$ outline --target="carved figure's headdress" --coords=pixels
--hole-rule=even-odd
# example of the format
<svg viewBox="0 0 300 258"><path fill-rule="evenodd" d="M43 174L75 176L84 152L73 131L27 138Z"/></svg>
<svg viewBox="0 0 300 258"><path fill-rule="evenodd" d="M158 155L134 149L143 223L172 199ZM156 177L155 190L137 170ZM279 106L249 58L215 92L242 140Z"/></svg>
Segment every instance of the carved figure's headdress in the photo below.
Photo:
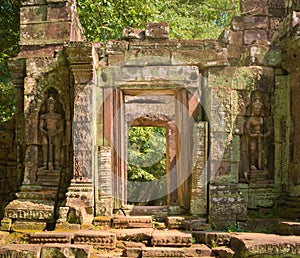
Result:
<svg viewBox="0 0 300 258"><path fill-rule="evenodd" d="M262 102L258 99L256 99L256 100L252 105L252 115L255 108L260 108L262 113L263 111L263 106L264 106Z"/></svg>
<svg viewBox="0 0 300 258"><path fill-rule="evenodd" d="M48 98L47 102L48 106L50 104L55 104L55 100L52 96Z"/></svg>

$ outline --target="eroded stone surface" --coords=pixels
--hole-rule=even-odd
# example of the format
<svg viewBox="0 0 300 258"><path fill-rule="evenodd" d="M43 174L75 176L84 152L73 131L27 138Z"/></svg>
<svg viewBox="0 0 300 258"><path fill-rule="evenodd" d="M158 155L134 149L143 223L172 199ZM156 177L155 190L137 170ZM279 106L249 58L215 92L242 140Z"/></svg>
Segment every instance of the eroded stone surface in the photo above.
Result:
<svg viewBox="0 0 300 258"><path fill-rule="evenodd" d="M189 233L179 231L171 230L169 231L165 231L161 232L157 231L153 232L151 242L152 246L191 246L192 244L192 235Z"/></svg>
<svg viewBox="0 0 300 258"><path fill-rule="evenodd" d="M194 238L195 238L198 243L206 244L210 246L217 245L228 245L230 242L231 237L230 233L222 232L209 232L201 231L197 231L192 233Z"/></svg>
<svg viewBox="0 0 300 258"><path fill-rule="evenodd" d="M165 222L167 227L170 229L176 229L183 228L184 226L184 222L185 218L184 217L174 216L172 216L167 217Z"/></svg>
<svg viewBox="0 0 300 258"><path fill-rule="evenodd" d="M142 241L146 240L147 241L151 239L152 233L155 231L151 228L139 228L137 229L118 229L116 233L117 239L120 240L134 241L139 242L137 241Z"/></svg>
<svg viewBox="0 0 300 258"><path fill-rule="evenodd" d="M203 244L198 244L200 245L195 244L188 248L184 248L186 257L198 257L207 256L211 256L212 252L212 250L207 246Z"/></svg>
<svg viewBox="0 0 300 258"><path fill-rule="evenodd" d="M49 232L45 232L47 233L36 233L30 234L29 239L29 243L34 244L56 243L58 244L67 243L71 243L72 238L74 238L74 234L72 233L67 233L53 232L55 233Z"/></svg>
<svg viewBox="0 0 300 258"><path fill-rule="evenodd" d="M271 234L249 233L234 233L231 237L230 246L235 250L243 257L253 256L258 255L299 255L300 251L300 236L282 236Z"/></svg>
<svg viewBox="0 0 300 258"><path fill-rule="evenodd" d="M115 228L152 228L152 217L150 216L118 216L112 218L112 226Z"/></svg>
<svg viewBox="0 0 300 258"><path fill-rule="evenodd" d="M298 222L280 222L278 225L277 229L277 233L283 235L300 235L300 223Z"/></svg>
<svg viewBox="0 0 300 258"><path fill-rule="evenodd" d="M0 250L0 256L3 257L20 257L37 258L40 253L41 247L38 245L17 244L12 244L10 245L1 245Z"/></svg>
<svg viewBox="0 0 300 258"><path fill-rule="evenodd" d="M112 233L106 231L102 231L91 230L87 231L79 231L74 234L74 244L88 244L94 246L98 248L108 249L112 249L116 247L116 235Z"/></svg>
<svg viewBox="0 0 300 258"><path fill-rule="evenodd" d="M142 250L142 257L185 257L185 251L179 248L161 247L157 247L155 248L151 247L147 247Z"/></svg>
<svg viewBox="0 0 300 258"><path fill-rule="evenodd" d="M87 245L82 245L52 244L46 244L41 247L41 257L44 258L63 257L61 258L68 257L85 258L89 258L91 253L91 246Z"/></svg>
<svg viewBox="0 0 300 258"><path fill-rule="evenodd" d="M231 248L224 246L220 246L222 247L216 247L212 249L213 253L214 254L221 258L232 258L234 256L235 252Z"/></svg>

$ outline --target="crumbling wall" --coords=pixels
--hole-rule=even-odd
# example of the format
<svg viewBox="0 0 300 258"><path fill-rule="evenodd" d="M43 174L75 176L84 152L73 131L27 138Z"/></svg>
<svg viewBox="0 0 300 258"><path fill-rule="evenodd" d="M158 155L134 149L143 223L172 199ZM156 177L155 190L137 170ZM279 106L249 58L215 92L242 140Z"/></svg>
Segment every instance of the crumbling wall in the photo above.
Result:
<svg viewBox="0 0 300 258"><path fill-rule="evenodd" d="M17 191L20 184L20 177L17 171L17 150L15 138L15 118L12 118L11 120L3 124L0 124L0 218L4 217L3 216L4 208L8 203L10 201L14 198L14 195Z"/></svg>

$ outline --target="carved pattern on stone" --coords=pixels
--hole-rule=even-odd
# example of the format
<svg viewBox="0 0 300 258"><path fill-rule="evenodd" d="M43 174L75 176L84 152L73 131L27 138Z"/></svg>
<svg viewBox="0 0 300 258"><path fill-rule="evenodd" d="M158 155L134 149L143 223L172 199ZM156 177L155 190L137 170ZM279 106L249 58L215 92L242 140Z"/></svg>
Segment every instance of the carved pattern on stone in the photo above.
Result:
<svg viewBox="0 0 300 258"><path fill-rule="evenodd" d="M73 129L74 135L73 134L74 148L74 162L75 172L74 176L75 180L80 181L86 181L90 180L92 176L91 174L93 170L92 165L92 160L93 154L91 146L93 146L93 133L91 112L92 102L92 85L89 85L81 89L76 88L76 93L74 110L75 108L74 115Z"/></svg>

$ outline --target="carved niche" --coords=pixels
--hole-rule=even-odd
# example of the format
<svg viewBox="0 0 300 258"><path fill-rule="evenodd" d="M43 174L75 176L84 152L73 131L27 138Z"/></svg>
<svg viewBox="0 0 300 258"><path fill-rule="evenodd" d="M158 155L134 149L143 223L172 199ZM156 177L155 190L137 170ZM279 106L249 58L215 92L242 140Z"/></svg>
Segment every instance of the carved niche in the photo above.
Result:
<svg viewBox="0 0 300 258"><path fill-rule="evenodd" d="M41 106L39 114L39 138L40 148L39 155L38 159L39 161L38 165L40 170L59 170L65 165L66 157L65 159L66 154L64 149L65 125L65 113L62 105L59 100L59 95L55 89L51 88L44 93L44 100Z"/></svg>
<svg viewBox="0 0 300 258"><path fill-rule="evenodd" d="M267 171L271 168L272 158L269 156L273 153L269 150L270 148L270 144L272 131L270 111L270 105L268 95L262 91L257 90L252 93L250 101L246 109L246 117L244 127L244 131L241 137L241 169L245 177L247 178L247 174L252 171Z"/></svg>

